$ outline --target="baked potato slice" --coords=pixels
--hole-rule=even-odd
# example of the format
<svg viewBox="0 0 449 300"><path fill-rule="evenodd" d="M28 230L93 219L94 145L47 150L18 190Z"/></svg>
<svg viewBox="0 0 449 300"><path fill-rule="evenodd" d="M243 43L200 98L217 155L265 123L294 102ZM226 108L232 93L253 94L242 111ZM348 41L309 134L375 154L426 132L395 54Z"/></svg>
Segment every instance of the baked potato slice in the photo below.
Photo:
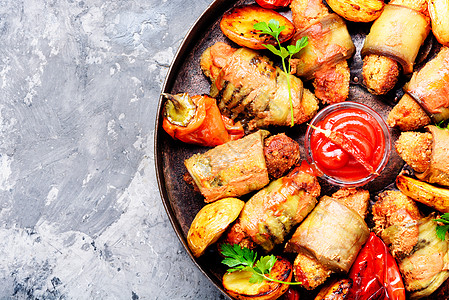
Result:
<svg viewBox="0 0 449 300"><path fill-rule="evenodd" d="M440 43L444 45L449 46L449 0L428 0L428 9L431 20L431 24L432 30L435 36Z"/></svg>
<svg viewBox="0 0 449 300"><path fill-rule="evenodd" d="M320 291L315 298L315 300L344 300L348 294L350 289L352 286L352 280L350 279L342 279L338 280L334 280L324 286Z"/></svg>
<svg viewBox="0 0 449 300"><path fill-rule="evenodd" d="M272 10L263 8L256 5L249 5L245 6L238 6L226 12L223 16L220 22L220 27L223 33L232 41L241 46L253 49L265 49L264 44L269 44L276 45L277 41L271 36L264 34L253 28L254 24L261 22L267 23L272 19L273 19L279 22L279 26L285 26L285 29L280 33L279 38L280 42L283 43L293 37L295 30L293 23L282 15Z"/></svg>
<svg viewBox="0 0 449 300"><path fill-rule="evenodd" d="M284 284L271 281L263 281L259 283L250 283L250 279L253 273L249 271L236 271L231 273L226 273L223 277L223 287L233 298L241 300L273 300L278 298L288 290L289 286L288 284ZM277 257L277 260L270 272L269 277L281 281L290 282L292 277L292 265L288 260L281 257Z"/></svg>
<svg viewBox="0 0 449 300"><path fill-rule="evenodd" d="M396 186L400 189L402 193L417 201L434 208L439 211L444 213L449 212L449 189L442 188L434 186L425 182L420 181L404 175L399 175L396 180Z"/></svg>
<svg viewBox="0 0 449 300"><path fill-rule="evenodd" d="M245 203L237 198L223 198L205 206L197 213L189 229L187 237L188 245L194 256L197 257L201 256L205 251L208 246L216 242L227 228L239 215Z"/></svg>
<svg viewBox="0 0 449 300"><path fill-rule="evenodd" d="M326 0L327 3L335 13L336 13L347 20L355 22L369 22L373 21L379 17L382 12L383 8L385 4L383 0Z"/></svg>

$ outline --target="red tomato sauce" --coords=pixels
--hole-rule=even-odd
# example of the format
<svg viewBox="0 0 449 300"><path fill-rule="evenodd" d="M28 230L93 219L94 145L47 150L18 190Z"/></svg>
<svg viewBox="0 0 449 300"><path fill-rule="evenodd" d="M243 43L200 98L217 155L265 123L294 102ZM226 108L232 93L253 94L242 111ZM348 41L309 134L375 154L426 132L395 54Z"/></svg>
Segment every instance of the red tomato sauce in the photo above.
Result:
<svg viewBox="0 0 449 300"><path fill-rule="evenodd" d="M321 128L339 132L344 134L363 155L364 159L376 169L382 161L386 146L385 141L385 137L382 128L376 119L368 113L356 108L345 108L332 112L321 120L315 126ZM364 178L371 174L350 154L340 147L332 142L321 133L313 131L310 141L312 155L318 168L327 175L345 181L356 181Z"/></svg>

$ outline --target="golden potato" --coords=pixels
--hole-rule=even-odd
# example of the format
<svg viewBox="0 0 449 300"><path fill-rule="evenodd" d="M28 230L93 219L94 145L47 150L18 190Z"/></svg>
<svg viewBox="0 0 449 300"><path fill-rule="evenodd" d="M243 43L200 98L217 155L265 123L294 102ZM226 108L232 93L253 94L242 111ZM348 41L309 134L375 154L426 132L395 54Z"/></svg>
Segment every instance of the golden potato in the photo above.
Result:
<svg viewBox="0 0 449 300"><path fill-rule="evenodd" d="M263 281L260 283L250 283L249 281L252 273L248 271L237 271L230 273L226 273L223 277L223 286L230 295L236 299L243 300L273 300L278 298L288 290L289 286L288 284L283 284L271 281ZM289 261L281 257L277 257L277 260L272 269L269 275L270 278L287 282L290 282L292 277L292 266Z"/></svg>
<svg viewBox="0 0 449 300"><path fill-rule="evenodd" d="M350 21L357 22L369 22L373 21L379 17L382 12L383 8L385 4L383 0L326 0L327 4L330 6L333 11L342 17Z"/></svg>
<svg viewBox="0 0 449 300"><path fill-rule="evenodd" d="M272 19L279 21L279 26L286 26L279 36L280 43L283 43L293 37L295 30L293 23L277 12L254 5L248 5L246 6L238 6L226 12L223 17L220 23L220 27L223 33L232 41L241 46L253 49L265 49L264 44L277 44L276 40L271 35L263 34L253 28L254 24L261 22L267 23Z"/></svg>
<svg viewBox="0 0 449 300"><path fill-rule="evenodd" d="M239 215L244 205L244 202L236 198L224 198L222 199L207 205L202 208L195 217L189 229L187 239L188 245L195 257L198 257L202 255L208 246L216 242L227 228Z"/></svg>
<svg viewBox="0 0 449 300"><path fill-rule="evenodd" d="M400 189L402 193L413 199L426 205L434 208L439 211L444 213L449 212L449 190L444 188L437 187L432 185L412 178L407 176L399 175L396 180L396 186Z"/></svg>
<svg viewBox="0 0 449 300"><path fill-rule="evenodd" d="M428 0L428 8L431 20L431 24L432 30L435 36L440 43L444 45L449 46L449 0Z"/></svg>
<svg viewBox="0 0 449 300"><path fill-rule="evenodd" d="M338 280L334 280L330 282L323 287L315 298L315 300L344 300L348 294L350 289L352 286L352 280L348 279L342 279Z"/></svg>

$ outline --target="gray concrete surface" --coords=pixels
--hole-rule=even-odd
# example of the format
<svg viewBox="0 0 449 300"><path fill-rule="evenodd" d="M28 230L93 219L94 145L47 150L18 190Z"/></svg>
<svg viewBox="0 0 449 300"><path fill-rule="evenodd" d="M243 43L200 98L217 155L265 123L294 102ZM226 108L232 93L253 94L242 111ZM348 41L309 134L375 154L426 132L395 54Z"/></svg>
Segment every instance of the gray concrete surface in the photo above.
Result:
<svg viewBox="0 0 449 300"><path fill-rule="evenodd" d="M197 269L180 244L163 208L156 181L153 154L155 114L159 93L171 62L186 31L213 0L0 0L0 295L0 299L219 299L223 297Z"/></svg>

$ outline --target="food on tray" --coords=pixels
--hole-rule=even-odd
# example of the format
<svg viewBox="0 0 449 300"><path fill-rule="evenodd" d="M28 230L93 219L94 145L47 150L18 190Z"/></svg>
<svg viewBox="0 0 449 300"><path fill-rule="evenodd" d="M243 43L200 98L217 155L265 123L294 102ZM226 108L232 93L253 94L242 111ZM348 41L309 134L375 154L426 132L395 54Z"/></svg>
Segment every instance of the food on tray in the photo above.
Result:
<svg viewBox="0 0 449 300"><path fill-rule="evenodd" d="M396 180L396 184L399 189L406 195L417 201L444 213L449 212L449 189L445 188L437 187L421 181L412 178L404 175L399 175Z"/></svg>
<svg viewBox="0 0 449 300"><path fill-rule="evenodd" d="M439 239L436 233L436 229L437 223L433 220L436 217L432 214L426 218L421 218L421 214L416 206L411 199L399 192L395 191L389 191L377 202L373 205L373 213L375 225L374 229L387 245L389 245L391 253L396 259L405 284L405 288L410 294L411 299L417 299L432 294L449 276L449 241Z"/></svg>
<svg viewBox="0 0 449 300"><path fill-rule="evenodd" d="M420 48L427 36L430 30L430 23L427 10L426 0L416 0L410 1L392 0L384 8L382 13L379 18L375 20L368 35L365 40L361 53L364 58L363 71L364 82L369 91L375 94L384 94L393 88L398 79L400 65L404 74L408 74L413 72L414 62Z"/></svg>
<svg viewBox="0 0 449 300"><path fill-rule="evenodd" d="M272 182L266 187L258 192L247 201L235 225L231 227L227 235L226 241L232 244L238 244L251 247L251 242L262 247L266 251L271 251L275 245L283 243L285 237L292 229L296 225L300 223L315 206L318 197L320 193L320 186L315 176L294 169L286 176Z"/></svg>
<svg viewBox="0 0 449 300"><path fill-rule="evenodd" d="M269 183L269 178L279 178L296 165L300 158L299 145L284 134L279 134L266 138L270 133L265 130L260 130L238 140L229 142L209 150L202 154L196 154L185 160L185 165L190 176L187 176L203 195L206 202L211 202L224 197L237 197L262 188Z"/></svg>
<svg viewBox="0 0 449 300"><path fill-rule="evenodd" d="M295 28L290 20L275 11L255 5L249 5L245 6L237 6L226 12L223 16L220 23L220 27L224 35L240 46L252 49L264 49L266 44L276 45L277 43L276 39L268 35L257 32L253 27L256 23L263 22L269 23L268 22L273 19L279 22L280 26L284 26L285 28L279 36L280 43L282 43L290 39L295 32Z"/></svg>
<svg viewBox="0 0 449 300"><path fill-rule="evenodd" d="M449 118L449 47L442 47L436 57L431 60L420 70L414 73L409 83L403 88L406 93L395 107L393 108L388 117L388 122L390 126L397 126L403 131L414 130L429 124L433 121L438 122Z"/></svg>
<svg viewBox="0 0 449 300"><path fill-rule="evenodd" d="M334 13L330 13L321 0L293 0L290 6L293 14L292 18L297 32L292 39L292 44L306 35L308 38L308 44L299 54L295 55L292 64L298 76L305 78L305 80L313 80L313 84L315 88L315 95L325 103L334 103L344 101L348 97L350 74L348 65L346 60L354 54L355 48L344 21L341 17Z"/></svg>
<svg viewBox="0 0 449 300"><path fill-rule="evenodd" d="M165 131L174 138L184 142L206 146L217 146L229 141L241 138L244 134L243 128L239 122L235 123L232 120L221 114L216 103L216 100L206 95L190 97L187 93L174 95L163 94L167 99L164 110L164 119L162 125Z"/></svg>
<svg viewBox="0 0 449 300"><path fill-rule="evenodd" d="M225 198L206 205L198 212L190 226L187 237L188 245L195 257L198 257L202 255L208 246L216 242L227 228L239 215L245 203L239 199L233 198Z"/></svg>
<svg viewBox="0 0 449 300"><path fill-rule="evenodd" d="M166 95L163 126L174 138L197 144L216 147L185 160L188 176L208 202L197 214L188 232L187 242L195 257L202 255L210 245L218 241L226 265L230 267L223 277L223 287L228 294L237 299L273 299L316 295L316 299L358 299L385 298L398 300L413 299L443 295L448 288L443 285L438 294L434 292L449 278L449 189L428 183L449 186L449 131L441 128L449 117L449 67L448 28L449 0L394 0L390 1L368 0L327 1L333 12L320 0L292 0L292 21L276 12L251 5L234 7L224 15L219 26L226 37L245 48L236 49L223 42L217 42L202 52L200 60L201 71L211 80L210 96ZM309 121L319 111L318 97L324 104L343 101L348 97L350 72L347 61L356 50L343 19L338 14L353 22L374 22L362 48L364 82L372 94L385 94L395 86L400 75L412 73L418 51L430 31L430 18L436 39L444 46L432 43L438 54L412 75L411 80L403 87L405 94L389 114L388 124L404 130L395 144L397 152L414 171L415 177L400 175L396 178L396 190L387 189L378 194L372 206L368 190L345 187L317 202L321 192L318 175L330 183L344 186L349 181L363 185L380 174L389 156L390 134L381 117L358 107L347 107L351 101L329 106L330 113L318 117L309 126L305 139L307 161L299 166L301 146L285 134L270 135L266 130L255 130L272 126L291 126ZM276 8L288 6L289 0L255 0L265 7ZM278 58L273 63L259 51L247 49L269 49ZM304 88L302 81L291 73L313 82L315 94ZM277 256L283 249L296 255L292 266L288 259ZM252 249L257 249L267 254L258 260ZM428 206L421 213L415 200ZM301 289L288 289L289 284L301 284ZM223 247L233 250L237 256L226 254ZM236 198L249 193L246 203ZM426 132L411 132L425 126ZM373 226L371 234L365 219ZM435 210L448 213L438 216Z"/></svg>
<svg viewBox="0 0 449 300"><path fill-rule="evenodd" d="M444 45L449 46L449 0L427 0L429 13L431 19L432 29L433 33L439 42Z"/></svg>
<svg viewBox="0 0 449 300"><path fill-rule="evenodd" d="M371 232L368 240L359 253L350 271L349 276L353 284L348 293L348 299L359 299L361 300L378 299L405 300L405 289L399 269L394 258L393 258L384 242L372 232Z"/></svg>
<svg viewBox="0 0 449 300"><path fill-rule="evenodd" d="M326 0L326 2L334 12L347 20L355 22L369 22L373 21L379 17L382 12L383 8L385 4L383 0Z"/></svg>
<svg viewBox="0 0 449 300"><path fill-rule="evenodd" d="M348 272L352 265L359 251L368 238L369 234L369 230L365 222L363 217L366 213L367 204L369 200L369 194L366 190L352 189L343 189L333 194L332 197L326 196L322 197L316 207L298 227L292 237L285 246L286 252L302 253L299 255L312 257L308 260L303 258L294 262L294 272L296 281L300 281L304 278L313 278L314 282L308 281L306 288L312 288L324 282L331 272ZM347 205L353 202L359 202L359 204L354 204L349 207ZM352 208L360 209L360 211L356 211Z"/></svg>
<svg viewBox="0 0 449 300"><path fill-rule="evenodd" d="M205 50L201 57L201 67L205 75L212 79L211 96L217 98L219 107L222 113L234 120L241 118L248 130L265 127L272 125L291 125L291 108L289 98L289 92L287 80L287 75L290 79L294 124L301 124L311 119L316 113L318 109L318 102L314 95L308 90L303 88L303 83L299 78L285 73L279 67L274 67L267 57L263 56L258 52L245 48L235 49L224 43L219 42Z"/></svg>
<svg viewBox="0 0 449 300"><path fill-rule="evenodd" d="M385 132L380 122L380 117L376 119L375 112L371 111L364 107L358 105L351 108L350 103L345 103L345 106L330 106L324 110L312 121L313 125L312 129L306 134L306 138L310 138L310 142L306 140L306 146L312 165L316 167L318 173L323 173L331 178L343 183L360 181L366 178L372 179L381 171L388 155L388 132L384 124Z"/></svg>
<svg viewBox="0 0 449 300"><path fill-rule="evenodd" d="M395 145L397 151L403 160L404 159L415 171L415 175L421 180L431 183L436 183L442 185L449 186L449 130L441 129L433 125L426 126L427 132L423 133L415 132L403 132Z"/></svg>

